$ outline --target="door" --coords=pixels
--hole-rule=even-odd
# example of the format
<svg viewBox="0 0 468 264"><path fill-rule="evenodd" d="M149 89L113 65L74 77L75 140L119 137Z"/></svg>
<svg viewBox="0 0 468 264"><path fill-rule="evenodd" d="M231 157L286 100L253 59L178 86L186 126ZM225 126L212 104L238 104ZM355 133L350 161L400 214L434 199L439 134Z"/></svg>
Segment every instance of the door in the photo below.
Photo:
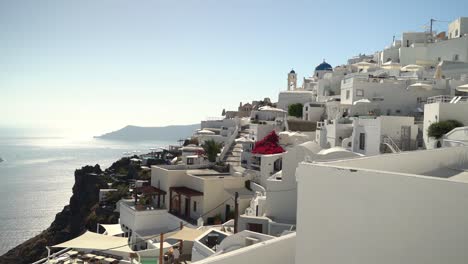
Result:
<svg viewBox="0 0 468 264"><path fill-rule="evenodd" d="M190 200L189 198L185 198L185 215L186 217L190 217Z"/></svg>
<svg viewBox="0 0 468 264"><path fill-rule="evenodd" d="M405 151L411 150L411 127L409 126L402 126L401 129L401 148L404 152Z"/></svg>
<svg viewBox="0 0 468 264"><path fill-rule="evenodd" d="M231 219L230 217L231 213L230 215L231 210L230 209L230 205L228 204L226 204L225 211L225 222L226 222Z"/></svg>

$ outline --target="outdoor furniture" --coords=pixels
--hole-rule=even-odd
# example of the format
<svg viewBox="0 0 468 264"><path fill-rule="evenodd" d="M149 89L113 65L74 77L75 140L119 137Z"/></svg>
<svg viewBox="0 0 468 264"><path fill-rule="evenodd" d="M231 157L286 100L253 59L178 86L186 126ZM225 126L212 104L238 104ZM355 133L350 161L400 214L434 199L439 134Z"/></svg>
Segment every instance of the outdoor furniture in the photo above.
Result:
<svg viewBox="0 0 468 264"><path fill-rule="evenodd" d="M115 263L116 259L112 258L106 258L103 260L107 263Z"/></svg>
<svg viewBox="0 0 468 264"><path fill-rule="evenodd" d="M79 252L73 250L69 250L71 251L65 252L70 256L74 256L78 255Z"/></svg>
<svg viewBox="0 0 468 264"><path fill-rule="evenodd" d="M96 256L94 259L98 262L96 263L103 263L103 260L106 258L103 256L98 256L100 255Z"/></svg>
<svg viewBox="0 0 468 264"><path fill-rule="evenodd" d="M96 255L89 253L84 255L83 254L82 259L85 261L91 261L95 256L96 258Z"/></svg>

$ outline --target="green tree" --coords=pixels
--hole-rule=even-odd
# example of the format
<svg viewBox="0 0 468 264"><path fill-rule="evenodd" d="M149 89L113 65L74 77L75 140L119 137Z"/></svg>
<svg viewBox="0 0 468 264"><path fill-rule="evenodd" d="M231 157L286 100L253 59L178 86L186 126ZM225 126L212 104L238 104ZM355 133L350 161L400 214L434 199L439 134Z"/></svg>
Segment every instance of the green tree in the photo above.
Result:
<svg viewBox="0 0 468 264"><path fill-rule="evenodd" d="M463 126L464 125L460 122L456 120L445 120L447 121L442 121L434 123L431 124L428 129L428 136L437 139L439 139L444 135L454 129L454 128Z"/></svg>
<svg viewBox="0 0 468 264"><path fill-rule="evenodd" d="M296 117L301 118L303 114L303 104L299 103L295 103L297 104L293 104L289 105L288 110L288 115Z"/></svg>
<svg viewBox="0 0 468 264"><path fill-rule="evenodd" d="M212 140L207 140L202 146L205 152L208 157L208 160L211 162L215 162L216 160L217 154L221 151L222 145L221 143L217 143L216 141Z"/></svg>

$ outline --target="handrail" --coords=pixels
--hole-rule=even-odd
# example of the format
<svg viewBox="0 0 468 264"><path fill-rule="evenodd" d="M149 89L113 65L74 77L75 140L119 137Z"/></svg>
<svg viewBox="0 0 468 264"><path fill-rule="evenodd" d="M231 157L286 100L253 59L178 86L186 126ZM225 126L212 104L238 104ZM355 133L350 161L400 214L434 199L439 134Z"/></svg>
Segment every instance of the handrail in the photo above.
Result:
<svg viewBox="0 0 468 264"><path fill-rule="evenodd" d="M56 257L57 256L61 255L66 252L71 250L73 248L66 248L64 249L63 249L50 255L50 256L44 258L32 263L33 264L38 264L47 262L50 259L52 259Z"/></svg>
<svg viewBox="0 0 468 264"><path fill-rule="evenodd" d="M397 153L401 152L401 150L391 137L387 136L383 136L383 144L387 144L389 146L393 153Z"/></svg>
<svg viewBox="0 0 468 264"><path fill-rule="evenodd" d="M441 140L445 143L446 142L456 143L460 144L464 146L467 146L468 145L468 141L457 140L445 139L445 138Z"/></svg>

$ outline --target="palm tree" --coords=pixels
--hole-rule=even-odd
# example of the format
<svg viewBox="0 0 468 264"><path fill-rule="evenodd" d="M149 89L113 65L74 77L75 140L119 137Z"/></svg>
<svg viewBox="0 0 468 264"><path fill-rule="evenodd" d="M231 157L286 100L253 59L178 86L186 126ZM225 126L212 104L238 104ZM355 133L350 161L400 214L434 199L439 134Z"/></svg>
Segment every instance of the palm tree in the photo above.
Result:
<svg viewBox="0 0 468 264"><path fill-rule="evenodd" d="M215 162L216 160L217 154L221 151L222 145L222 143L217 143L216 141L212 140L207 140L202 146L205 152L208 157L208 160L211 162Z"/></svg>

